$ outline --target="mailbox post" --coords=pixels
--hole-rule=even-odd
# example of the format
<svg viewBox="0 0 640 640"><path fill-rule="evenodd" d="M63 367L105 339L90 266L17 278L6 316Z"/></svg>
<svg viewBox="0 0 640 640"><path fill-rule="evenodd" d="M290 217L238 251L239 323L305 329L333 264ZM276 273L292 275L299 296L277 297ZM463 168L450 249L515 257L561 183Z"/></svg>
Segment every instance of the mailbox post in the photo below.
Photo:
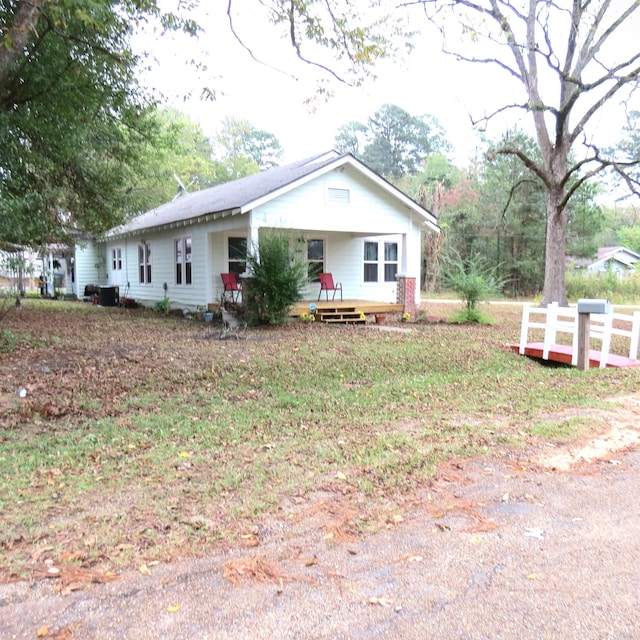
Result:
<svg viewBox="0 0 640 640"><path fill-rule="evenodd" d="M585 371L589 369L590 363L589 359L590 337L590 314L607 314L611 312L611 308L610 301L605 299L580 299L577 304L578 320L578 340L577 367L581 370Z"/></svg>

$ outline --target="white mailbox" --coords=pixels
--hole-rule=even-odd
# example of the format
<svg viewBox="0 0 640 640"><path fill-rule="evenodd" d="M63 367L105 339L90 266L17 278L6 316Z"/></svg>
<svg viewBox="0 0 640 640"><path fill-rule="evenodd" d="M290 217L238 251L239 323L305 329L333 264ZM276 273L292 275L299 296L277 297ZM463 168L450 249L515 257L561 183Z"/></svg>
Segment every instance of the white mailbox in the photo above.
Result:
<svg viewBox="0 0 640 640"><path fill-rule="evenodd" d="M579 299L577 305L577 310L579 314L607 314L611 312L611 305L609 299Z"/></svg>

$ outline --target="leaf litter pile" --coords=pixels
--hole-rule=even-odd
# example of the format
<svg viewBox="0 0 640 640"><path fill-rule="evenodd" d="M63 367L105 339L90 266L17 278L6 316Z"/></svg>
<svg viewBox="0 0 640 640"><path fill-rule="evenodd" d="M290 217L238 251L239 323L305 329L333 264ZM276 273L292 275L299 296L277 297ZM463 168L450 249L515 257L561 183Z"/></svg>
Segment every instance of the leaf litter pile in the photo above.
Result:
<svg viewBox="0 0 640 640"><path fill-rule="evenodd" d="M507 351L504 344L518 340L519 309L492 310L496 322L490 326L462 326L424 321L410 325L410 331L300 323L247 330L242 340L218 340L205 323L140 310L106 309L78 302L29 301L3 319L0 358L0 507L4 518L0 536L0 582L32 577L53 580L61 593L116 579L122 570L136 568L143 573L158 563L206 553L219 545L253 551L279 521L297 532L334 544L346 544L376 529L399 524L403 509L414 503L448 461L475 455L516 450L550 438L575 438L588 429L588 420L554 418L554 434L549 434L549 416L569 407L636 390L638 372L599 371L582 376L572 369L545 367ZM229 562L224 571L232 583L250 579L286 582L289 578L259 553ZM440 318L451 308L429 310ZM475 516L472 504L459 509Z"/></svg>

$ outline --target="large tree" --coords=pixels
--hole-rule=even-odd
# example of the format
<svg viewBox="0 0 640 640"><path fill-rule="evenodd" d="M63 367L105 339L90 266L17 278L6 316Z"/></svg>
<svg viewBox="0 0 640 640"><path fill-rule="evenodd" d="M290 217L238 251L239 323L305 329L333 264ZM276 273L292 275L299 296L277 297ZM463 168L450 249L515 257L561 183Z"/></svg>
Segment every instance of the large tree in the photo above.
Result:
<svg viewBox="0 0 640 640"><path fill-rule="evenodd" d="M483 121L516 109L530 114L539 153L539 159L513 145L494 150L494 155L513 155L542 181L546 196L547 231L543 304L555 301L566 304L565 261L569 202L584 181L610 168L622 175L631 189L640 192L639 184L628 172L632 161L608 154L588 137L588 131L611 103L625 100L639 84L640 72L640 3L636 0L574 0L560 3L549 0L408 0L399 4L401 8L422 9L428 23L437 26L443 34L445 50L458 58L478 65L478 74L491 67L504 74L507 83L495 79L495 88L509 87L510 94ZM337 11L351 4L345 0L324 1L265 0L295 37L294 45L300 53L300 39L306 37L318 44L326 44L317 18L321 8L330 9L321 17L343 27L343 39L331 45L341 51L348 51L350 58L359 64L367 60L361 39L353 37L353 15ZM379 0L362 3L380 9ZM303 29L314 14L313 29ZM493 90L487 94L500 95L502 91Z"/></svg>
<svg viewBox="0 0 640 640"><path fill-rule="evenodd" d="M22 244L36 244L62 238L75 228L91 231L100 231L120 221L125 213L145 209L149 201L144 191L137 189L141 166L140 158L157 132L152 103L142 91L136 79L137 58L132 54L129 39L135 26L150 16L160 16L155 1L113 0L0 0L0 237ZM171 26L185 26L185 22L165 16L165 22Z"/></svg>
<svg viewBox="0 0 640 640"><path fill-rule="evenodd" d="M444 131L435 118L429 115L413 116L398 106L386 103L368 119L367 124L352 122L340 127L335 141L337 150L352 153L377 172L389 179L396 181L405 175L416 175L422 168L426 157L430 154L448 150Z"/></svg>
<svg viewBox="0 0 640 640"><path fill-rule="evenodd" d="M593 143L587 133L602 110L614 100L626 98L640 79L640 50L636 36L640 29L640 3L636 0L576 0L563 4L542 0L453 0L438 3L437 12L434 1L424 0L421 3L430 19L442 26L440 13L444 3L454 12L463 31L473 29L473 38L467 38L469 46L465 48L463 32L459 44L454 45L457 58L475 63L495 66L516 81L512 94L487 119L510 110L526 111L531 114L537 143L536 155L516 144L507 144L494 150L492 157L512 154L543 182L546 195L546 251L543 305L555 301L566 305L565 266L570 201L586 181L610 167L627 177L629 186L638 187L628 177L628 167ZM451 41L450 30L444 44Z"/></svg>
<svg viewBox="0 0 640 640"><path fill-rule="evenodd" d="M221 128L214 137L214 152L222 171L227 171L226 180L233 180L264 170L276 167L283 153L281 145L273 134L256 128L248 121L233 117L227 117L223 119Z"/></svg>
<svg viewBox="0 0 640 640"><path fill-rule="evenodd" d="M153 116L157 122L158 135L146 147L145 153L140 156L139 178L136 188L144 194L148 208L159 205L172 199L180 191L197 191L226 181L228 170L213 161L213 150L211 141L205 136L200 126L184 114L174 109L161 109Z"/></svg>

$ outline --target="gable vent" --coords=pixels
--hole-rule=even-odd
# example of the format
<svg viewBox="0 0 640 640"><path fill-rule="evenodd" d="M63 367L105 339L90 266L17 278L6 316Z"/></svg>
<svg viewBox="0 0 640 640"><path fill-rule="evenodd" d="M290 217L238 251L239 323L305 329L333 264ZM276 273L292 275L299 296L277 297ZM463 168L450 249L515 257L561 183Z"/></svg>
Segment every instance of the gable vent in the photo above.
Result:
<svg viewBox="0 0 640 640"><path fill-rule="evenodd" d="M345 205L350 203L350 193L349 189L335 188L328 187L327 192L327 200L329 204L336 204Z"/></svg>

